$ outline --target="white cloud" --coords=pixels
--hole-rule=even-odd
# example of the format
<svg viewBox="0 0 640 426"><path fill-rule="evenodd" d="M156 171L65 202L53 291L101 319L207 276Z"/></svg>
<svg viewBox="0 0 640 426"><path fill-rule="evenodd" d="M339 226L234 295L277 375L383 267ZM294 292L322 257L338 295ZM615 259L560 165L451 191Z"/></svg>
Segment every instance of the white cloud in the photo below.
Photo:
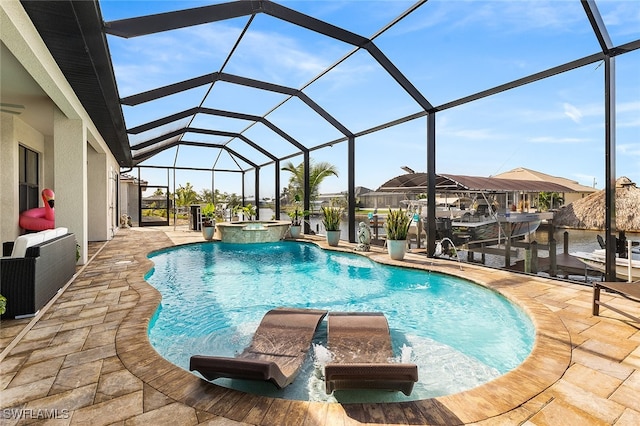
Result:
<svg viewBox="0 0 640 426"><path fill-rule="evenodd" d="M640 144L638 143L632 143L628 144L618 144L616 145L616 149L618 153L626 156L639 156L640 158Z"/></svg>
<svg viewBox="0 0 640 426"><path fill-rule="evenodd" d="M640 127L640 102L626 102L624 103L620 103L616 105L616 113L617 117L616 122L616 128L636 128Z"/></svg>
<svg viewBox="0 0 640 426"><path fill-rule="evenodd" d="M640 101L635 101L637 102L630 102L618 103L616 106L616 110L619 112L633 112L640 113Z"/></svg>
<svg viewBox="0 0 640 426"><path fill-rule="evenodd" d="M576 123L580 123L581 120L583 116L582 112L576 107L568 103L564 103L563 106L564 110L564 114L570 118L570 119Z"/></svg>
<svg viewBox="0 0 640 426"><path fill-rule="evenodd" d="M635 1L611 1L609 2L602 2L599 6L601 10L602 17L604 22L616 36L630 35L635 36L638 34L637 27L638 20L640 20L640 9Z"/></svg>
<svg viewBox="0 0 640 426"><path fill-rule="evenodd" d="M109 42L114 64L114 69L121 95L126 96L163 85L172 83L218 70L227 54L229 47L237 36L237 29L226 26L217 25L215 30L207 26L201 26L179 30L172 33L151 35L123 40L116 38L110 38Z"/></svg>
<svg viewBox="0 0 640 426"><path fill-rule="evenodd" d="M582 138L560 137L542 136L544 137L539 137L529 138L528 141L532 143L540 143L561 144L567 144L586 143L591 141L588 139Z"/></svg>
<svg viewBox="0 0 640 426"><path fill-rule="evenodd" d="M598 183L596 176L583 174L579 173L574 173L573 176L579 183L586 186L597 187Z"/></svg>
<svg viewBox="0 0 640 426"><path fill-rule="evenodd" d="M423 7L422 20L418 23L413 23L413 27L407 25L402 27L405 32L420 30L445 24L451 31L458 31L462 28L474 25L480 25L494 28L501 32L514 33L522 33L547 28L564 31L572 31L573 27L584 24L580 14L575 12L580 9L579 3L538 0L534 2L502 1L481 3L476 3L470 8L470 1L454 1L430 3Z"/></svg>
<svg viewBox="0 0 640 426"><path fill-rule="evenodd" d="M441 126L438 130L438 136L443 136L452 137L460 139L464 139L472 141L488 141L503 140L504 136L496 133L490 129L443 129Z"/></svg>
<svg viewBox="0 0 640 426"><path fill-rule="evenodd" d="M247 34L241 43L240 51L249 55L252 64L261 68L267 73L270 69L277 74L270 76L269 80L274 80L281 84L290 81L290 76L279 74L283 72L303 75L308 80L322 71L332 62L321 54L307 51L296 39L275 33L269 34L258 32L252 32ZM243 57L243 63L246 63L247 57ZM279 65L273 69L273 64Z"/></svg>
<svg viewBox="0 0 640 426"><path fill-rule="evenodd" d="M592 103L582 104L578 107L566 102L561 105L555 103L551 107L544 105L538 108L524 107L520 104L506 104L500 108L508 109L513 116L527 123L540 123L554 121L564 121L568 117L577 124L585 124L586 119L594 117L602 117L604 120L604 106L600 103ZM587 120L592 124L595 120ZM619 108L616 111L621 112Z"/></svg>
<svg viewBox="0 0 640 426"><path fill-rule="evenodd" d="M463 139L470 141L492 141L505 140L510 138L510 136L496 132L495 130L488 128L465 127L452 125L452 123L459 123L458 119L452 119L451 116L443 115L438 118L436 127L437 129L437 137L455 140Z"/></svg>

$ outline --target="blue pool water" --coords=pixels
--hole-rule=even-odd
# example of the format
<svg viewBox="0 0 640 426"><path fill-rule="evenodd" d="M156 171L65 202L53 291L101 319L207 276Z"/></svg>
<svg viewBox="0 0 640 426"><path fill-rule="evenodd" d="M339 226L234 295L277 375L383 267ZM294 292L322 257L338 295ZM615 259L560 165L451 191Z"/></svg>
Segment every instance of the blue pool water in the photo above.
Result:
<svg viewBox="0 0 640 426"><path fill-rule="evenodd" d="M420 379L410 397L397 393L377 391L363 392L345 391L328 395L324 392L323 366L331 357L326 348L326 318L317 332L312 349L303 370L293 384L280 391L270 384L226 379L215 380L217 384L264 395L290 399L349 402L414 400L450 394L476 387L518 366L530 354L534 339L534 327L526 314L497 293L462 279L436 273L382 265L356 254L325 251L311 244L282 241L277 243L251 244L206 243L181 246L154 253L150 257L156 266L147 276L147 281L162 293L162 302L150 325L149 336L152 344L160 354L173 363L188 370L190 356L196 354L223 356L235 356L250 343L253 333L267 310L280 306L303 307L333 311L379 311L385 313L390 326L396 361L412 362L418 365Z"/></svg>

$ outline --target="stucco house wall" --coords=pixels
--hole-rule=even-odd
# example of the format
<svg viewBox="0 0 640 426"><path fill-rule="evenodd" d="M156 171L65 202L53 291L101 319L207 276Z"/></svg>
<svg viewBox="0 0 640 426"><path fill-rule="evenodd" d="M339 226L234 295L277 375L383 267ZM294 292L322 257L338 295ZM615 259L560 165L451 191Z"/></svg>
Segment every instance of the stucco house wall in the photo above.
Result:
<svg viewBox="0 0 640 426"><path fill-rule="evenodd" d="M3 87L3 102L21 103L27 106L22 114L1 113L0 133L0 241L12 241L24 231L19 228L19 198L18 153L20 143L39 153L40 161L39 189L52 188L56 196L56 226L64 226L74 233L81 248L80 264L87 261L87 246L89 241L101 241L111 239L117 230L118 205L117 196L118 163L48 50L19 1L1 1L0 6L0 31L2 60L14 63L12 70L16 76L16 85L23 83L30 93L9 87ZM36 121L29 113L30 105L42 111Z"/></svg>

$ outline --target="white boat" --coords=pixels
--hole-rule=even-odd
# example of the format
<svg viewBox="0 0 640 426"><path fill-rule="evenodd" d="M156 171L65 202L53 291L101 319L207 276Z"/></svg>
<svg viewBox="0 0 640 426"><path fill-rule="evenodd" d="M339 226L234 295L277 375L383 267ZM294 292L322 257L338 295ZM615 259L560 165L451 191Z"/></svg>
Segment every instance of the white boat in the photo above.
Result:
<svg viewBox="0 0 640 426"><path fill-rule="evenodd" d="M616 257L616 277L621 280L628 281L630 273L631 277L631 281L640 280L640 253L635 248L631 254L631 259ZM591 252L573 252L569 254L575 257L590 268L598 271L605 272L606 268L606 254L604 249L598 249Z"/></svg>
<svg viewBox="0 0 640 426"><path fill-rule="evenodd" d="M462 242L481 241L495 241L500 242L508 236L512 238L521 237L535 232L538 228L543 220L553 216L553 213L520 213L511 212L504 214L485 215L483 216L465 214L451 221L451 231L454 241Z"/></svg>
<svg viewBox="0 0 640 426"><path fill-rule="evenodd" d="M450 198L436 197L436 204L435 209L437 218L456 218L469 211L470 210L465 210L465 206L469 206L472 202L470 198L448 197ZM419 214L421 218L426 218L428 213L427 200L425 199L420 199L416 200L404 200L400 201L401 206L405 206L410 211Z"/></svg>
<svg viewBox="0 0 640 426"><path fill-rule="evenodd" d="M500 243L508 236L515 238L522 237L534 233L538 228L543 220L553 219L553 212L536 213L520 212L491 212L489 207L485 204L481 204L478 210L465 210L460 198L449 198L446 203L438 197L436 207L436 219L437 239L448 237L457 245L475 241L492 242ZM426 220L427 214L426 200L406 200L401 202L411 211L418 212L423 220Z"/></svg>

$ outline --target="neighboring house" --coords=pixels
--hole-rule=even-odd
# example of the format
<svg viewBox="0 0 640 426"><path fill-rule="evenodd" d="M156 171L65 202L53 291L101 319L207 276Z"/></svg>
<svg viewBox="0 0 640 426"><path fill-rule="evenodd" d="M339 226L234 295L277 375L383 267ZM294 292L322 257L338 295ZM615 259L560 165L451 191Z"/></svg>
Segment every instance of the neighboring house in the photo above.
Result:
<svg viewBox="0 0 640 426"><path fill-rule="evenodd" d="M503 209L518 208L530 209L534 210L538 208L538 195L542 192L557 192L562 196L565 205L575 200L580 199L596 191L594 188L584 186L568 179L548 175L539 172L523 168L518 168L505 173L487 178L472 176L440 174L436 174L436 192L439 198L436 203L442 203L447 193L457 196L481 193L503 193L495 199ZM427 193L427 174L413 172L399 175L382 184L375 192L371 192L360 198L365 200L363 207L370 207L399 206L401 200L415 199L416 195Z"/></svg>
<svg viewBox="0 0 640 426"><path fill-rule="evenodd" d="M144 180L139 180L137 178L127 174L121 174L120 179L120 192L119 196L120 214L129 216L133 224L138 225L140 220L139 216L140 212L139 191L139 187L142 186L143 188L147 186L148 182Z"/></svg>
<svg viewBox="0 0 640 426"><path fill-rule="evenodd" d="M346 191L336 193L327 193L319 194L314 204L313 209L318 210L320 206L329 206L337 200L344 202L346 206L348 198L348 192ZM356 200L356 206L359 208L366 208L368 207L367 203L371 202L370 195L372 193L371 189L361 186L356 186L354 189L354 196Z"/></svg>
<svg viewBox="0 0 640 426"><path fill-rule="evenodd" d="M568 188L570 191L565 192L562 194L564 201L564 205L566 205L580 199L584 198L590 194L596 192L597 189L579 184L578 182L565 178L553 176L530 169L519 167L492 177L496 178L522 180L539 181L549 182L558 184Z"/></svg>
<svg viewBox="0 0 640 426"><path fill-rule="evenodd" d="M359 196L359 207L363 209L382 209L385 211L390 207L396 207L400 206L401 201L406 200L409 198L405 193L400 193L380 191L370 191Z"/></svg>
<svg viewBox="0 0 640 426"><path fill-rule="evenodd" d="M338 193L327 193L319 194L314 202L312 202L312 210L318 210L320 206L329 206L337 200L343 201L345 204L347 199L347 192L340 192Z"/></svg>
<svg viewBox="0 0 640 426"><path fill-rule="evenodd" d="M0 125L0 241L12 241L23 232L19 226L20 211L43 205L39 195L45 187L55 191L55 206L56 226L66 227L75 235L81 251L79 263L86 263L88 241L109 241L117 231L119 224L118 182L120 168L131 162L122 113L118 106L115 82L100 81L95 71L97 66L111 66L106 46L96 34L86 34L74 16L95 16L97 29L100 24L92 2L35 2L1 1L0 6L0 99L2 103ZM55 7L61 13L51 14ZM79 85L87 90L78 90Z"/></svg>

